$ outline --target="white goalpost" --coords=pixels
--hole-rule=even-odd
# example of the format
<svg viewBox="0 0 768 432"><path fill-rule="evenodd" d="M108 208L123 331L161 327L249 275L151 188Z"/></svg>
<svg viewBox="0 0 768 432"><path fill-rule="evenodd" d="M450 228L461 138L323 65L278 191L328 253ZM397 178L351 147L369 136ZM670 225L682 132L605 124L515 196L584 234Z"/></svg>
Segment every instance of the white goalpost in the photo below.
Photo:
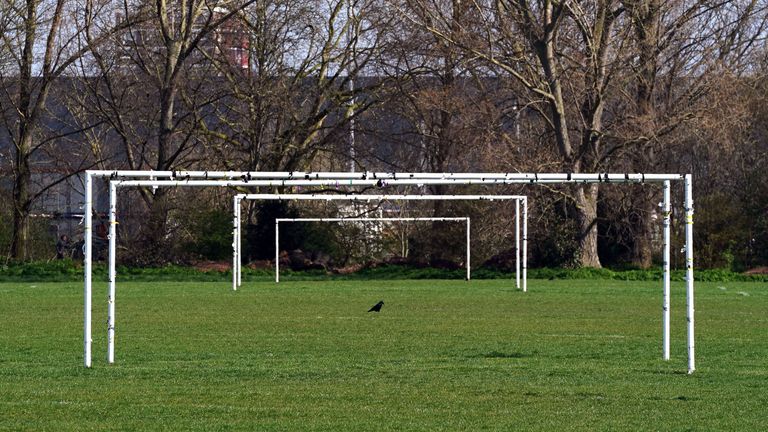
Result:
<svg viewBox="0 0 768 432"><path fill-rule="evenodd" d="M465 260L466 276L466 280L469 281L471 276L470 263L470 217L464 217L396 217L364 218L366 217L356 218L275 218L275 282L279 283L279 223L324 222L353 223L354 222L396 222L419 221L460 221L465 222L466 232L466 256ZM237 285L241 287L241 265L238 265L236 269L238 273L237 280Z"/></svg>
<svg viewBox="0 0 768 432"><path fill-rule="evenodd" d="M526 195L375 195L353 194L237 194L234 198L234 214L233 225L234 229L233 252L233 290L242 285L242 247L241 224L241 201L246 200L264 200L343 201L363 202L378 201L423 201L446 200L475 200L500 201L515 200L515 238L516 288L521 289L521 224L520 203L523 203L522 230L522 290L527 292L527 243L528 201ZM467 280L470 280L470 222L467 217ZM279 282L278 254L279 250L279 230L278 223L276 220L276 282ZM447 218L419 218L419 220L444 220ZM350 221L350 218L337 218Z"/></svg>
<svg viewBox="0 0 768 432"><path fill-rule="evenodd" d="M693 237L693 213L692 176L688 174L546 173L456 173L312 172L182 171L119 171L89 170L85 172L84 237L84 367L91 367L92 323L92 213L94 205L93 182L94 178L109 178L109 214L108 322L108 363L114 363L116 273L115 268L116 234L116 204L118 187L281 187L302 186L321 187L364 186L371 187L441 185L481 185L605 183L663 183L663 227L664 233L663 258L663 331L663 358L669 361L669 336L670 314L669 299L670 277L670 218L671 212L670 189L672 180L682 182L684 187L686 298L688 374L695 372ZM431 196L437 199L441 196Z"/></svg>

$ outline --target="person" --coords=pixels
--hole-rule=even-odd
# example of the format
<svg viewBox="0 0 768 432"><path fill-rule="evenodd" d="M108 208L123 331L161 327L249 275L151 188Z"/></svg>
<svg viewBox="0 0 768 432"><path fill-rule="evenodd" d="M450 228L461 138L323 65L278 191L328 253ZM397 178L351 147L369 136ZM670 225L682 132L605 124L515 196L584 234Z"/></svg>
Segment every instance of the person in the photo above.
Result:
<svg viewBox="0 0 768 432"><path fill-rule="evenodd" d="M67 254L68 256L68 251L70 247L70 242L69 238L66 234L62 234L56 244L56 259L63 259Z"/></svg>

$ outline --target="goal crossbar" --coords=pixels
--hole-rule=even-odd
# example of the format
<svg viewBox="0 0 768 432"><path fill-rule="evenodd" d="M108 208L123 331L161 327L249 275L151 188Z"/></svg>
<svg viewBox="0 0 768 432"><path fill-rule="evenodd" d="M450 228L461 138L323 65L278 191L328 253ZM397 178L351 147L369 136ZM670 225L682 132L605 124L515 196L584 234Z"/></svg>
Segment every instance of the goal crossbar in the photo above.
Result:
<svg viewBox="0 0 768 432"><path fill-rule="evenodd" d="M116 200L116 188L122 186L147 187L173 187L196 186L203 187L306 186L363 186L382 187L400 185L465 185L474 184L497 185L509 184L640 183L663 183L665 190L669 190L671 181L681 181L684 187L686 295L688 374L695 372L695 349L693 235L693 183L691 174L601 173L412 173L259 172L239 171L141 171L119 170L89 170L85 172L84 189L84 365L91 368L92 248L93 180L99 178L110 179L110 253L114 253L116 234L116 208L113 204ZM670 269L669 250L670 211L664 214L663 308L664 338L668 336L669 314L669 273ZM110 316L114 319L115 277L114 261L108 271L110 285L108 299ZM114 320L108 323L108 338L114 338ZM669 195L665 191L663 206L664 210L670 208ZM664 343L664 358L669 360L668 339ZM108 359L112 360L113 352L108 352Z"/></svg>
<svg viewBox="0 0 768 432"><path fill-rule="evenodd" d="M606 182L611 183L681 181L685 179L686 174L630 173L502 173L442 173L420 172L310 172L288 171L279 172L255 171L190 171L180 170L176 171L132 170L88 170L86 174L95 177L106 177L114 179L196 180L222 179L239 180L273 179L294 180L317 180L328 179L332 180L367 179L430 179L439 180L462 179L513 180L535 183L551 181L563 182L581 182L585 183Z"/></svg>

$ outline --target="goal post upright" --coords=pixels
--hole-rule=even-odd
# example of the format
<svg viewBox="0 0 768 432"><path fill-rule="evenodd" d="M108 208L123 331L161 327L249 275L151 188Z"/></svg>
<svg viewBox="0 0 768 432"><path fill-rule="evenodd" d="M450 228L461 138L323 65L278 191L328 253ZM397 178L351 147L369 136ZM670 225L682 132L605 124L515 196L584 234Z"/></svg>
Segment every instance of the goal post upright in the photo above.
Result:
<svg viewBox="0 0 768 432"><path fill-rule="evenodd" d="M113 182L109 182L109 233L108 237L109 243L108 248L108 281L109 285L108 292L108 320L107 324L108 334L108 347L107 360L109 364L114 363L115 343L115 318L116 286L116 248L117 232L116 228L117 222L116 218L117 192L117 187Z"/></svg>
<svg viewBox="0 0 768 432"><path fill-rule="evenodd" d="M466 216L466 276L466 280L469 281L471 277L471 244L470 223L470 218Z"/></svg>
<svg viewBox="0 0 768 432"><path fill-rule="evenodd" d="M663 201L662 205L663 227L663 308L663 360L670 360L670 264L671 234L670 230L671 220L671 186L670 181L666 180L663 184Z"/></svg>
<svg viewBox="0 0 768 432"><path fill-rule="evenodd" d="M91 351L92 345L92 273L92 214L93 202L92 185L93 179L91 173L86 172L84 189L85 191L84 214L84 244L83 248L84 262L84 365L89 369L92 365Z"/></svg>
<svg viewBox="0 0 768 432"><path fill-rule="evenodd" d="M694 267L693 250L693 220L694 210L693 205L692 176L686 173L684 180L685 190L684 196L685 218L685 244L686 266L686 295L687 317L688 372L690 375L695 371L694 314L694 275L693 271Z"/></svg>
<svg viewBox="0 0 768 432"><path fill-rule="evenodd" d="M523 292L527 292L527 255L528 233L528 202L527 197L524 197L522 201L523 201L523 235L522 268L522 288Z"/></svg>
<svg viewBox="0 0 768 432"><path fill-rule="evenodd" d="M515 246L515 255L516 277L516 288L520 290L520 272L521 268L520 261L521 256L520 255L520 200L515 200L515 237L516 241Z"/></svg>
<svg viewBox="0 0 768 432"><path fill-rule="evenodd" d="M275 282L279 284L279 219L276 218L275 221Z"/></svg>
<svg viewBox="0 0 768 432"><path fill-rule="evenodd" d="M233 199L233 227L232 248L233 252L232 257L232 279L233 291L237 290L238 282L238 269L239 261L238 238L240 229L239 224L239 200L237 195Z"/></svg>
<svg viewBox="0 0 768 432"><path fill-rule="evenodd" d="M242 207L241 202L238 202L237 209L237 223L236 230L237 228L236 245L238 257L236 269L237 275L237 286L241 286L242 282L242 259L243 255L242 248Z"/></svg>
<svg viewBox="0 0 768 432"><path fill-rule="evenodd" d="M84 359L85 367L91 367L92 247L92 213L96 202L93 192L93 178L109 178L115 182L116 187L129 186L175 187L179 186L206 187L244 187L267 186L279 187L302 186L363 186L382 187L402 185L466 185L473 184L496 185L514 184L601 183L643 183L671 181L684 181L686 277L686 289L688 368L688 374L695 372L693 244L693 197L692 176L688 174L638 174L596 173L588 174L566 173L374 173L257 172L239 171L216 172L200 171L153 171L89 170L85 172L84 227ZM523 254L522 259L523 291L527 290L526 281L527 262L526 255L527 222L523 219ZM527 202L523 201L523 214L527 216Z"/></svg>

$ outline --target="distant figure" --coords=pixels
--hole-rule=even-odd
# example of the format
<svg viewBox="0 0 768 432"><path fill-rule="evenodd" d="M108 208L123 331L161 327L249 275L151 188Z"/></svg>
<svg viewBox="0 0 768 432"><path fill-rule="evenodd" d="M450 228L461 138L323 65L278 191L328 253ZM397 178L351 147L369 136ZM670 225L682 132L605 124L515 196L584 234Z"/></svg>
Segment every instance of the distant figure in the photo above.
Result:
<svg viewBox="0 0 768 432"><path fill-rule="evenodd" d="M69 238L66 234L62 234L56 244L56 259L62 259L68 254L68 250L70 247L70 242Z"/></svg>
<svg viewBox="0 0 768 432"><path fill-rule="evenodd" d="M378 303L374 305L371 309L368 310L368 312L380 312L381 309L384 304L384 301L379 301Z"/></svg>

